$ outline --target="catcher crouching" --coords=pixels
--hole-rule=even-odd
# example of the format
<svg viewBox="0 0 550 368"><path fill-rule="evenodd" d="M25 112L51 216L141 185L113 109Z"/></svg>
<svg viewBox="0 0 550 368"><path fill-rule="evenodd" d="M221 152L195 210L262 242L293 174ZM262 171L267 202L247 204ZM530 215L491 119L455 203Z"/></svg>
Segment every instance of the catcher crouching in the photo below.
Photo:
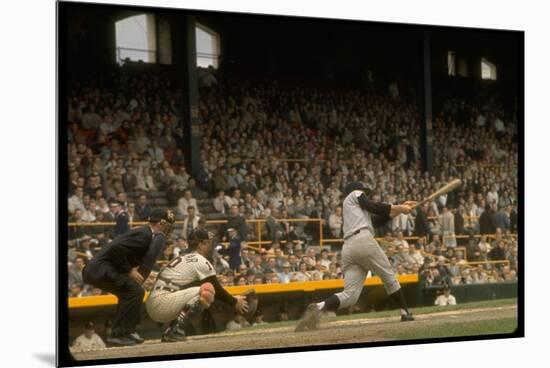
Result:
<svg viewBox="0 0 550 368"><path fill-rule="evenodd" d="M216 276L216 272L210 261L213 251L213 234L199 227L191 233L188 239L190 253L177 257L161 270L146 303L146 309L149 315L154 321L163 323L170 322L169 327L165 330L162 338L162 342L175 342L185 340L186 336L185 330L191 326L191 321L205 310L209 308L215 298L222 302L233 306L238 313L246 316L250 314L248 302L250 295L232 297L220 284ZM254 310L257 303L251 303Z"/></svg>

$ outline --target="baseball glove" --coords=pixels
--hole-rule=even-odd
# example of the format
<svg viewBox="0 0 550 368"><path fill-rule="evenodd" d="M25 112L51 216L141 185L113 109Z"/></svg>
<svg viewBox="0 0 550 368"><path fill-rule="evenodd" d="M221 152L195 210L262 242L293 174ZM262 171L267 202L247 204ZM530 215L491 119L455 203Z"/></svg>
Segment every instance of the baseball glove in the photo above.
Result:
<svg viewBox="0 0 550 368"><path fill-rule="evenodd" d="M243 317L251 324L255 323L254 322L254 317L256 313L258 305L258 298L256 293L254 289L250 289L241 294L245 297L248 304L248 312L244 314L243 313Z"/></svg>

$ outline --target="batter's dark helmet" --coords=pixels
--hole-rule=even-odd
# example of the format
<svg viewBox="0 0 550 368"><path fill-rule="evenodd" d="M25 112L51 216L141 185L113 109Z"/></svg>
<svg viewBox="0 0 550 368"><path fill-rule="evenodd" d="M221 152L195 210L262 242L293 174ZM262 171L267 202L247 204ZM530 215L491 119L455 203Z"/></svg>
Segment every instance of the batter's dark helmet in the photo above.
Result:
<svg viewBox="0 0 550 368"><path fill-rule="evenodd" d="M356 190L363 191L365 191L364 192L368 190L361 182L351 182L347 184L344 191L344 196L346 197L352 192Z"/></svg>

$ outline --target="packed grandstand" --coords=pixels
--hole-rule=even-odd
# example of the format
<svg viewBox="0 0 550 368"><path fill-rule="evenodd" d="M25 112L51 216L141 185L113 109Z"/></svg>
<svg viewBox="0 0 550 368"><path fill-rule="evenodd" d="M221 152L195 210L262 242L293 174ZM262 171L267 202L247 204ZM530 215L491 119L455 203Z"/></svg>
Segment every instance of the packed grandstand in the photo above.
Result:
<svg viewBox="0 0 550 368"><path fill-rule="evenodd" d="M471 100L449 99L434 115L434 170L425 173L420 169L419 118L415 104L396 92L396 85L378 95L357 90L333 90L303 85L288 86L275 80L254 81L230 79L210 69L203 71L200 92L201 172L193 178L186 165L180 101L182 90L160 73L131 73L122 65L110 74L77 81L69 89L68 129L69 297L103 294L101 290L83 284L81 270L89 259L123 230L143 224L152 208L174 208L178 222L171 240L157 266L157 270L186 249L189 230L202 225L216 233L220 245L213 257L222 285L247 285L263 283L282 283L342 278L340 254L342 243L341 198L344 186L351 181L362 181L374 199L394 203L419 200L453 178L461 178L463 186L408 215L399 215L384 227L376 229L379 240L398 274L417 274L426 285L483 283L517 279L517 237L518 147L516 114L500 105L498 99ZM237 267L226 248L234 241L241 246Z"/></svg>

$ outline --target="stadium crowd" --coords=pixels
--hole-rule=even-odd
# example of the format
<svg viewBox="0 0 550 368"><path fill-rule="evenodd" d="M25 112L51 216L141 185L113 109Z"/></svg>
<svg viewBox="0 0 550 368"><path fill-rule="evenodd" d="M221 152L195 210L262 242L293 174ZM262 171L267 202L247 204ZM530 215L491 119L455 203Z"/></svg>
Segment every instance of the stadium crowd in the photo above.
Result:
<svg viewBox="0 0 550 368"><path fill-rule="evenodd" d="M184 224L177 229L160 262L167 261L185 251L188 232L210 220L228 220L215 230L223 244L215 254L215 262L222 285L278 283L342 278L339 246L319 246L319 222L294 222L287 219L324 219L323 238L342 238L342 210L340 206L343 189L349 181L361 181L369 188L373 199L395 203L421 199L452 178L460 178L464 182L460 188L420 208L411 215L401 215L376 232L397 274L419 274L426 285L496 282L517 279L517 217L518 151L515 119L496 104L449 100L437 114L433 124L434 171L424 174L419 167L418 116L414 105L395 95L371 95L352 90L338 91L307 87L287 87L275 81L256 83L217 78L209 87L202 86L199 110L201 126L200 174L193 179L185 167L184 136L178 104L183 92L167 78L154 74L131 75L122 68L105 78L96 78L74 84L71 89L68 113L68 208L71 222L81 226L69 225L69 296L96 295L103 291L82 284L82 269L98 248L105 246L116 236L128 230L134 222L146 221L153 207L173 207ZM252 243L259 240L253 219L265 219L261 239L271 242L258 247ZM113 221L116 225L82 226ZM471 262L508 261L500 264ZM462 246L460 236L466 236L466 245Z"/></svg>

